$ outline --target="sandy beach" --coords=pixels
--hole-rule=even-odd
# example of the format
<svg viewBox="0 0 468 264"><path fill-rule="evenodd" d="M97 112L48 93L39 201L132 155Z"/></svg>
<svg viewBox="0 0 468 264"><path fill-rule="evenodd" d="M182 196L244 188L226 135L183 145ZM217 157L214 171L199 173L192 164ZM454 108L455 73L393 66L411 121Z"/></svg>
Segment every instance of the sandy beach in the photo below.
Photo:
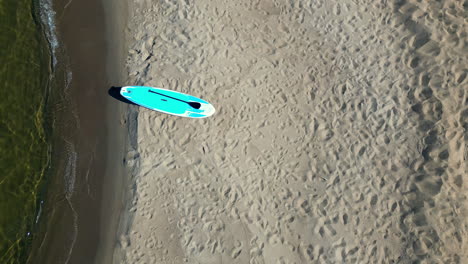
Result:
<svg viewBox="0 0 468 264"><path fill-rule="evenodd" d="M466 9L460 1L372 1L356 0L334 1L277 1L269 0L207 1L159 1L142 0L129 2L128 11L126 69L128 73L127 85L145 85L165 88L197 96L212 103L217 109L215 116L200 120L181 118L133 106L122 117L122 124L129 127L128 150L124 158L129 174L126 186L127 203L120 219L119 233L112 263L464 263L468 262L467 152L467 30Z"/></svg>

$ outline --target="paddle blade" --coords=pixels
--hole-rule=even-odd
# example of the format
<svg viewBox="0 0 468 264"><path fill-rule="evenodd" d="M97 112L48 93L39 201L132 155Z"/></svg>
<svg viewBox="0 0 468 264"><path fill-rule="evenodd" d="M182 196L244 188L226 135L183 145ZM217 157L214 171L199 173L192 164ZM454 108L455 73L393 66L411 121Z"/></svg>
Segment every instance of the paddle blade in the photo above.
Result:
<svg viewBox="0 0 468 264"><path fill-rule="evenodd" d="M201 106L201 104L197 102L188 102L188 104L192 107L196 109L199 109Z"/></svg>

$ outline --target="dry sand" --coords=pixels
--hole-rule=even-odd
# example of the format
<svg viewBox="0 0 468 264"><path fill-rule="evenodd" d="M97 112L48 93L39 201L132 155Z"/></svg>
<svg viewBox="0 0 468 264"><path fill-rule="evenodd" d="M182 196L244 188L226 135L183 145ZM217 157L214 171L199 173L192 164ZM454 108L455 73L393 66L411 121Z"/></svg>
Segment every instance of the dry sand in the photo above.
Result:
<svg viewBox="0 0 468 264"><path fill-rule="evenodd" d="M129 5L128 58L129 84L163 87L198 96L214 104L218 111L213 117L201 120L176 117L132 106L130 111L139 111L135 122L135 112L129 114L133 150L128 152L125 161L133 175L128 190L133 195L121 223L122 233L115 254L115 263L414 263L468 263L467 163L467 29L466 8L461 1L370 1L356 0L334 1L277 1L225 0L171 1L137 0Z"/></svg>

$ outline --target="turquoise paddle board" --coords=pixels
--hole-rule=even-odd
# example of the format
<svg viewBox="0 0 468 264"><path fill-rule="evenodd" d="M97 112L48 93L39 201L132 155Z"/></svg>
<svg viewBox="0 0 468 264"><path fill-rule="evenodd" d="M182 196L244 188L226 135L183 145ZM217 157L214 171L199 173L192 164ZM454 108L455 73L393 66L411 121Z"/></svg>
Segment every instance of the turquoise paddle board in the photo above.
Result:
<svg viewBox="0 0 468 264"><path fill-rule="evenodd" d="M127 99L137 104L147 108L169 114L186 117L197 118L204 118L213 115L216 109L209 103L203 100L193 96L165 89L145 86L127 86L120 89L120 94Z"/></svg>

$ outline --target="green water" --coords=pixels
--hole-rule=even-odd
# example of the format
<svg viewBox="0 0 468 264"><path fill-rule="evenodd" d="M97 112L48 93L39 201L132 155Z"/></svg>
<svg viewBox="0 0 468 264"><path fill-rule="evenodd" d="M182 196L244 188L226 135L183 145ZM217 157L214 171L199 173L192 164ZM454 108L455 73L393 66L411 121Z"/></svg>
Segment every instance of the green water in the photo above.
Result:
<svg viewBox="0 0 468 264"><path fill-rule="evenodd" d="M34 232L33 231L38 210L38 199L48 161L48 147L44 125L44 118L46 98L47 82L49 73L47 49L40 32L39 24L35 23L35 15L33 5L33 0L0 0L0 84L2 97L0 103L0 264L25 263Z"/></svg>

